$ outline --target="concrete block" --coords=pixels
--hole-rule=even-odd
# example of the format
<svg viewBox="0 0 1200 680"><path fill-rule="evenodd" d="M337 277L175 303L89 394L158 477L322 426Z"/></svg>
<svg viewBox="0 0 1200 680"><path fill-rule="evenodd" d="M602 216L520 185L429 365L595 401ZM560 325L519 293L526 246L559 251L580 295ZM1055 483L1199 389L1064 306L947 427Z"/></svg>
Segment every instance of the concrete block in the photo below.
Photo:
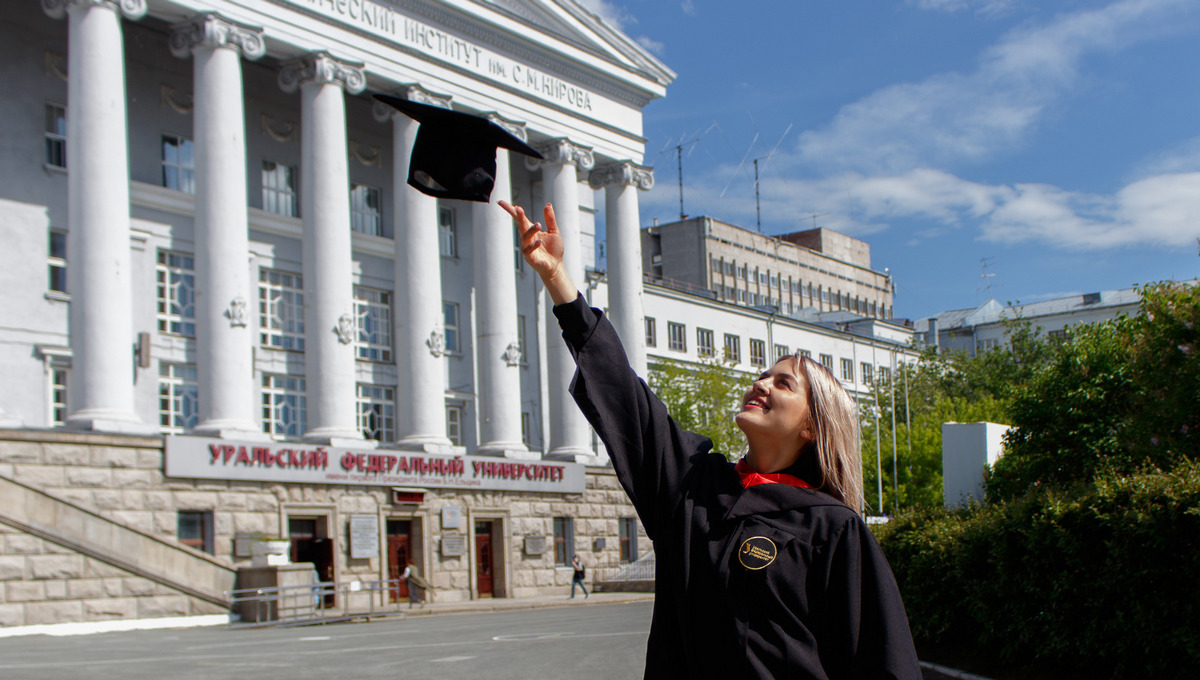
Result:
<svg viewBox="0 0 1200 680"><path fill-rule="evenodd" d="M182 595L175 595L171 596L160 596L137 598L137 618L156 618L180 616L186 616L189 609L187 597Z"/></svg>
<svg viewBox="0 0 1200 680"><path fill-rule="evenodd" d="M54 624L80 621L82 617L82 603L73 600L50 602L31 602L25 605L25 625Z"/></svg>
<svg viewBox="0 0 1200 680"><path fill-rule="evenodd" d="M143 532L154 533L153 513L136 511L126 511L125 510L110 513L111 519L116 522L125 526L136 529Z"/></svg>
<svg viewBox="0 0 1200 680"><path fill-rule="evenodd" d="M176 508L183 510L205 510L212 509L216 506L218 497L215 493L195 491L177 492L175 495Z"/></svg>
<svg viewBox="0 0 1200 680"><path fill-rule="evenodd" d="M13 477L15 466L13 463L0 463L0 476L6 477L11 479Z"/></svg>
<svg viewBox="0 0 1200 680"><path fill-rule="evenodd" d="M0 604L0 627L12 627L24 625L25 609L24 604Z"/></svg>
<svg viewBox="0 0 1200 680"><path fill-rule="evenodd" d="M40 581L24 581L12 581L4 583L5 593L5 601L9 603L43 601L45 597L44 582Z"/></svg>
<svg viewBox="0 0 1200 680"><path fill-rule="evenodd" d="M248 494L246 498L246 511L257 512L278 513L279 501L273 494L267 493L259 493L257 494Z"/></svg>
<svg viewBox="0 0 1200 680"><path fill-rule="evenodd" d="M131 597L147 597L153 595L155 583L149 580L138 577L128 577L123 580L123 595Z"/></svg>
<svg viewBox="0 0 1200 680"><path fill-rule="evenodd" d="M106 597L107 593L105 592L104 579L96 578L87 579L81 578L72 580L67 582L67 596L73 599L93 599Z"/></svg>
<svg viewBox="0 0 1200 680"><path fill-rule="evenodd" d="M0 557L0 581L20 580L26 578L26 558L21 555L4 555Z"/></svg>
<svg viewBox="0 0 1200 680"><path fill-rule="evenodd" d="M124 508L124 500L122 492L118 489L104 488L100 488L92 490L93 502L95 507L100 510L118 510Z"/></svg>
<svg viewBox="0 0 1200 680"><path fill-rule="evenodd" d="M125 571L105 562L85 556L83 573L83 577L88 578L115 578L119 579L128 575Z"/></svg>
<svg viewBox="0 0 1200 680"><path fill-rule="evenodd" d="M46 600L61 600L68 599L67 586L68 581L48 581L44 583Z"/></svg>
<svg viewBox="0 0 1200 680"><path fill-rule="evenodd" d="M85 620L91 621L117 619L133 619L137 613L137 598L117 598L111 597L101 599L90 599L82 601L83 615Z"/></svg>
<svg viewBox="0 0 1200 680"><path fill-rule="evenodd" d="M97 509L93 498L92 489L88 488L71 488L60 491L57 495L64 500L70 503L93 511Z"/></svg>
<svg viewBox="0 0 1200 680"><path fill-rule="evenodd" d="M136 467L143 469L150 469L162 471L163 467L163 451L160 449L136 449Z"/></svg>
<svg viewBox="0 0 1200 680"><path fill-rule="evenodd" d="M54 464L71 466L76 465L87 465L90 460L91 452L87 445L68 443L47 443L42 445L43 455L43 462L47 464Z"/></svg>
<svg viewBox="0 0 1200 680"><path fill-rule="evenodd" d="M152 511L175 510L174 498L174 494L168 491L156 490L141 491L141 507L146 510Z"/></svg>
<svg viewBox="0 0 1200 680"><path fill-rule="evenodd" d="M40 490L53 492L53 489L65 486L64 468L60 466L31 465L19 465L15 467L13 479L24 484Z"/></svg>
<svg viewBox="0 0 1200 680"><path fill-rule="evenodd" d="M43 541L43 554L52 555L72 555L77 554L73 549L48 541Z"/></svg>
<svg viewBox="0 0 1200 680"><path fill-rule="evenodd" d="M166 512L156 512L152 513L153 520L153 533L161 536L174 538L177 534L178 528L178 513L171 511Z"/></svg>
<svg viewBox="0 0 1200 680"><path fill-rule="evenodd" d="M261 513L245 512L236 512L232 513L234 529L235 532L255 533L259 532L268 533L268 516Z"/></svg>
<svg viewBox="0 0 1200 680"><path fill-rule="evenodd" d="M83 556L78 554L52 555L35 555L27 557L29 571L32 578L38 580L65 579L80 578L83 573Z"/></svg>
<svg viewBox="0 0 1200 680"><path fill-rule="evenodd" d="M222 492L217 494L217 507L230 511L242 510L246 508L247 501L245 493L239 492Z"/></svg>
<svg viewBox="0 0 1200 680"><path fill-rule="evenodd" d="M154 481L154 471L135 469L115 469L111 471L113 484L119 488L126 489L143 489L150 488Z"/></svg>
<svg viewBox="0 0 1200 680"><path fill-rule="evenodd" d="M113 487L113 478L111 469L105 468L83 467L73 467L67 466L65 470L66 480L69 485L77 487Z"/></svg>
<svg viewBox="0 0 1200 680"><path fill-rule="evenodd" d="M139 458L138 449L120 447L94 446L91 450L91 464L96 467L107 467L136 468Z"/></svg>
<svg viewBox="0 0 1200 680"><path fill-rule="evenodd" d="M0 462L13 463L36 463L40 461L41 453L41 444L34 442L4 442L0 444Z"/></svg>
<svg viewBox="0 0 1200 680"><path fill-rule="evenodd" d="M107 578L99 579L102 584L104 597L113 598L121 596L125 592L123 583L125 579L118 577L111 577Z"/></svg>

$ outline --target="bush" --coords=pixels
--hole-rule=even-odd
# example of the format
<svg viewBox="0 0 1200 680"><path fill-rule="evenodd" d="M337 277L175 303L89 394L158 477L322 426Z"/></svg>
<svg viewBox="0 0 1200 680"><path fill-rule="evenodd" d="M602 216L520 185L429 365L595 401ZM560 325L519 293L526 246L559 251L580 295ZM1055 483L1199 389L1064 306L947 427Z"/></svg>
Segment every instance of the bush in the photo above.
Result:
<svg viewBox="0 0 1200 680"><path fill-rule="evenodd" d="M1200 678L1200 591L1194 584L1200 569L1200 465L1185 460L1174 471L1102 476L1067 490L1036 490L1020 498L955 512L936 511L900 516L880 530L880 540L899 582L915 637L923 653L950 653L989 673L1062 678Z"/></svg>

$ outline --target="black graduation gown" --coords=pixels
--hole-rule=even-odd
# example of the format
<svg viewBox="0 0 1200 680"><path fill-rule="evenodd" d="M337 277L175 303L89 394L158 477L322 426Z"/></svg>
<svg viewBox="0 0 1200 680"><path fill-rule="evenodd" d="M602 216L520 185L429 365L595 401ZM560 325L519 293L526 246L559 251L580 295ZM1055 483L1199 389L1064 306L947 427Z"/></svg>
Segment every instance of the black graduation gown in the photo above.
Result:
<svg viewBox="0 0 1200 680"><path fill-rule="evenodd" d="M862 519L845 505L819 491L780 484L761 484L744 489L732 464L711 450L711 440L680 428L644 382L630 368L614 327L580 296L573 302L553 308L578 367L570 388L574 398L607 447L619 479L637 511L656 552L656 591L645 673L646 679L679 678L895 678L919 680L921 675L901 599L886 560Z"/></svg>

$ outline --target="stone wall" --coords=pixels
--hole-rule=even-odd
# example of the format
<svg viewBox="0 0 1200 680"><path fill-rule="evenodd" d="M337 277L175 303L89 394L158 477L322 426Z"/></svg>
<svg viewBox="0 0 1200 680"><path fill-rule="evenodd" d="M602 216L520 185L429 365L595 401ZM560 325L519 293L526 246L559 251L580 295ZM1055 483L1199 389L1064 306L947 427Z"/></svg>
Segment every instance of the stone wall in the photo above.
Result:
<svg viewBox="0 0 1200 680"><path fill-rule="evenodd" d="M567 593L573 570L554 564L554 517L573 518L576 551L592 571L619 565L618 519L637 516L610 468L588 468L583 494L528 493L487 491L429 490L420 506L392 505L389 487L346 486L260 482L169 479L163 476L163 439L25 430L0 430L0 475L85 509L111 521L165 541L176 542L179 510L212 511L215 561L233 568L249 566L250 557L235 557L235 535L286 536L289 516L322 516L335 549L334 579L339 582L388 578L385 544L376 558L351 560L347 525L351 514L369 514L414 522L412 555L433 586L435 601L460 601L474 598L474 521L499 521L503 535L493 550L502 569L496 596L523 597ZM0 625L9 625L221 613L212 605L0 523ZM470 550L463 556L442 556L441 539L450 534L464 534ZM441 526L442 509L450 505L461 509L463 527L449 530ZM547 551L538 555L525 554L524 539L530 535L546 536ZM653 549L643 534L639 539L639 555ZM594 549L598 537L606 539L604 548Z"/></svg>

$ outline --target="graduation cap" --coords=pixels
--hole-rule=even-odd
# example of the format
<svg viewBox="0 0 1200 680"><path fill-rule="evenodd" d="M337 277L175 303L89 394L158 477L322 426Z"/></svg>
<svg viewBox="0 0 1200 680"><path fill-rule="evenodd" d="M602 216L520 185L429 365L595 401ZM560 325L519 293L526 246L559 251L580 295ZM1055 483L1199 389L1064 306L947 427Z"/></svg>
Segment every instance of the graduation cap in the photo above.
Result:
<svg viewBox="0 0 1200 680"><path fill-rule="evenodd" d="M541 154L497 124L486 118L415 102L389 95L375 94L374 98L398 110L420 123L410 160L408 184L424 194L441 198L488 202L495 180L497 146L539 159L544 158Z"/></svg>

